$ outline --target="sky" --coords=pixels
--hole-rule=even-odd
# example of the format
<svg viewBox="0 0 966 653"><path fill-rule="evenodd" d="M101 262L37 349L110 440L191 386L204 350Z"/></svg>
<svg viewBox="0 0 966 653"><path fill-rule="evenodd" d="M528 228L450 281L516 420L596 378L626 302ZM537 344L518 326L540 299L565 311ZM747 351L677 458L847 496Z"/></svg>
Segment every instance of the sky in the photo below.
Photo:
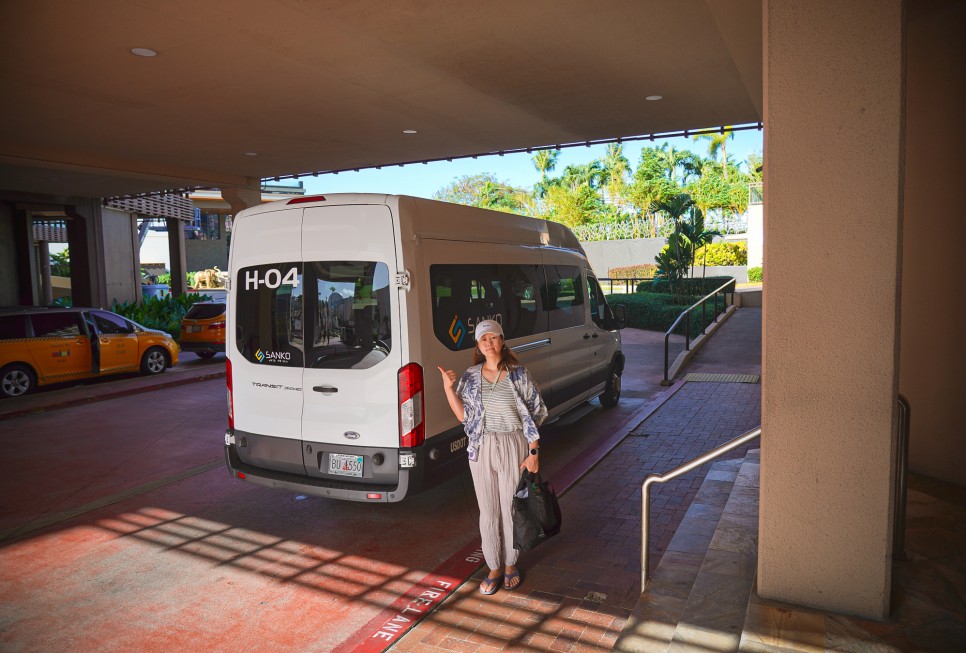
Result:
<svg viewBox="0 0 966 653"><path fill-rule="evenodd" d="M408 195L429 198L456 179L468 175L491 173L501 182L506 182L513 186L530 190L540 177L532 162L532 154L520 153L501 156L496 155L432 163L385 167L380 170L361 170L303 178L307 194L319 194L343 192L365 192ZM636 170L642 148L646 146L658 146L665 141L679 150L687 149L706 157L710 141L705 139L695 141L691 138L678 137L664 140L625 142L623 151L632 168ZM763 147L761 130L752 129L737 132L727 144L728 155L735 161L744 161L752 151L761 154ZM562 149L553 175L559 175L567 165L583 164L605 155L606 145L593 145L589 147L580 146Z"/></svg>

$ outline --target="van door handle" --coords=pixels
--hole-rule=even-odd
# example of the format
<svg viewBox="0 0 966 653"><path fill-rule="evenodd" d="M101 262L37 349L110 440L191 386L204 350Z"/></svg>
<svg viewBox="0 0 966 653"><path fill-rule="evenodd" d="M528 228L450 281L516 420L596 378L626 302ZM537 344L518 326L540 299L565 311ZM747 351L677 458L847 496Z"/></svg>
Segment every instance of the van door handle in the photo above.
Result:
<svg viewBox="0 0 966 653"><path fill-rule="evenodd" d="M595 332L592 334L592 338L598 338L599 336L599 334Z"/></svg>
<svg viewBox="0 0 966 653"><path fill-rule="evenodd" d="M338 392L338 388L330 386L314 386L312 390L325 394L332 394Z"/></svg>
<svg viewBox="0 0 966 653"><path fill-rule="evenodd" d="M584 339L590 339L591 337L591 335L585 333L583 336Z"/></svg>

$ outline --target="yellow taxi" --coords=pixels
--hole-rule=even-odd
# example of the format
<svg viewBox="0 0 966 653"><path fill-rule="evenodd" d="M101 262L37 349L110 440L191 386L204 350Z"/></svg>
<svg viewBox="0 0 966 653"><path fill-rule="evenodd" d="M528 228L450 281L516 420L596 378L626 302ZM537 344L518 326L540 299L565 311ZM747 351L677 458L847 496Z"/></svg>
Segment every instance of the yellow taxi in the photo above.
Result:
<svg viewBox="0 0 966 653"><path fill-rule="evenodd" d="M15 397L29 393L38 386L106 375L138 371L149 375L160 374L178 362L179 346L169 334L144 327L113 312L94 308L15 307L0 309L0 397Z"/></svg>
<svg viewBox="0 0 966 653"><path fill-rule="evenodd" d="M194 304L189 308L181 322L180 346L182 350L192 352L201 358L206 359L212 358L216 353L225 351L226 303L222 301L202 301Z"/></svg>

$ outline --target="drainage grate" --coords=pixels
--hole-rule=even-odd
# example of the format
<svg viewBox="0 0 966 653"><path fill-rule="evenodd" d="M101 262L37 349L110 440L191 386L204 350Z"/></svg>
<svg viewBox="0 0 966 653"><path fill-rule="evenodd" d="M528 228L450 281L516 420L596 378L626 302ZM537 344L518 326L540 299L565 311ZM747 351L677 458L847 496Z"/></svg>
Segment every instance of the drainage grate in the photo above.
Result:
<svg viewBox="0 0 966 653"><path fill-rule="evenodd" d="M740 374L723 374L701 373L689 373L683 380L689 382L707 382L730 383L749 383L756 384L760 382L760 375Z"/></svg>

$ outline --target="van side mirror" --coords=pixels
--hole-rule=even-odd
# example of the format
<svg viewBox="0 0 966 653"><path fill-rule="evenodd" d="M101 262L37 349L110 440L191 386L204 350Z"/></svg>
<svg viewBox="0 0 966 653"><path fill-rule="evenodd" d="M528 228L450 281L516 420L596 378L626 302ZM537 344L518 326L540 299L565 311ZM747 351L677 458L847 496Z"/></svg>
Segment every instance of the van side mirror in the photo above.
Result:
<svg viewBox="0 0 966 653"><path fill-rule="evenodd" d="M611 306L611 311L613 315L614 328L619 329L625 328L627 316L626 306L622 304L616 304Z"/></svg>

